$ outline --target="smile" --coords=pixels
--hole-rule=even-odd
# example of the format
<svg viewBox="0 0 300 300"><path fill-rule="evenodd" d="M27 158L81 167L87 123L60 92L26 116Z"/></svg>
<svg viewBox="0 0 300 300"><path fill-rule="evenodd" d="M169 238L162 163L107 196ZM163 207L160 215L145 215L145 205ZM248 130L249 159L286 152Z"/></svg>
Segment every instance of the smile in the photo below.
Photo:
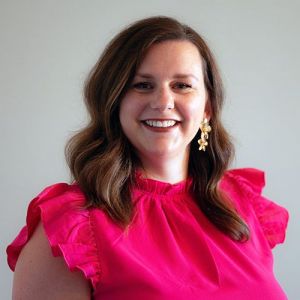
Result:
<svg viewBox="0 0 300 300"><path fill-rule="evenodd" d="M165 128L174 126L176 123L176 121L172 120L145 120L144 123L146 123L148 126L160 128Z"/></svg>

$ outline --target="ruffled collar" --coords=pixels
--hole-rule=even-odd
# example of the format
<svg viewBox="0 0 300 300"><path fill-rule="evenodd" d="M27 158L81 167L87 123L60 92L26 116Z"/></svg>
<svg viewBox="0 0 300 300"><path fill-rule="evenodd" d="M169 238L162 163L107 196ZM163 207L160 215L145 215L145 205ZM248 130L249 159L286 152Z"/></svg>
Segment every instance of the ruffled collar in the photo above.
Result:
<svg viewBox="0 0 300 300"><path fill-rule="evenodd" d="M152 179L144 178L141 172L136 170L135 175L135 188L144 192L145 192L158 195L169 195L167 196L174 195L185 194L191 192L192 188L192 179L190 178L187 179L174 184L157 180Z"/></svg>

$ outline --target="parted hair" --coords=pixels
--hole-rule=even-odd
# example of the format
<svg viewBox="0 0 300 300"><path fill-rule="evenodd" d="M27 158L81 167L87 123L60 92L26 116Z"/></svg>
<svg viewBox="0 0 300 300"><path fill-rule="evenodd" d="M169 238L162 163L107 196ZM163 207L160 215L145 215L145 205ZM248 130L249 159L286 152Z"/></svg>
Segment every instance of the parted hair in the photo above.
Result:
<svg viewBox="0 0 300 300"><path fill-rule="evenodd" d="M125 228L131 223L134 213L134 208L131 198L131 189L134 184L136 169L142 165L133 147L122 131L119 118L119 110L121 101L132 82L133 78L147 51L152 45L170 40L182 40L191 42L198 48L202 61L205 87L207 91L211 109L211 115L210 124L212 128L209 138L209 144L205 152L197 150L199 146L197 142L200 136L200 130L191 142L188 169L188 174L193 179L192 191L198 206L210 221L221 231L237 241L246 241L249 237L249 228L235 209L228 195L221 191L218 184L228 167L234 155L234 148L229 135L221 123L221 112L224 100L224 95L222 82L214 56L204 40L195 30L173 18L162 16L156 16L137 21L124 29L112 39L89 74L84 86L84 99L89 115L88 124L67 141L65 149L66 158L71 174L71 181L76 181L87 199L87 208L94 207L102 209L116 222Z"/></svg>

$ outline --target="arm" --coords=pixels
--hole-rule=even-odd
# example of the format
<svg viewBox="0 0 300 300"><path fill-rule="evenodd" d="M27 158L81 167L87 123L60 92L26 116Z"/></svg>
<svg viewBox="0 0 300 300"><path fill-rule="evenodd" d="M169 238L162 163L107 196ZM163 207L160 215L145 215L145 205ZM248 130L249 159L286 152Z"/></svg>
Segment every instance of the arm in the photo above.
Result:
<svg viewBox="0 0 300 300"><path fill-rule="evenodd" d="M69 300L87 300L91 299L91 287L88 281L84 277L81 272L71 272L67 267L62 257L53 257L48 241L45 235L41 222L37 227L33 235L26 245L23 249L18 259L14 275L12 298L14 300L38 300L42 299Z"/></svg>

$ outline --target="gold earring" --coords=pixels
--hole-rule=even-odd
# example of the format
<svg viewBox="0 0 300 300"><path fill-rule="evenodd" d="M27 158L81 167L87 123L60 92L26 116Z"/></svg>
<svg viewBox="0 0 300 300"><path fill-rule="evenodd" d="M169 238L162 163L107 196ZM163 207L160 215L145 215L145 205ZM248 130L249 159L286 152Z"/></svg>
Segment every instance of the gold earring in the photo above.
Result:
<svg viewBox="0 0 300 300"><path fill-rule="evenodd" d="M206 118L201 122L200 127L201 133L201 137L198 141L199 146L199 151L201 151L201 150L205 152L206 148L208 145L208 144L207 140L209 136L208 133L211 132L211 126L210 126L208 121Z"/></svg>

